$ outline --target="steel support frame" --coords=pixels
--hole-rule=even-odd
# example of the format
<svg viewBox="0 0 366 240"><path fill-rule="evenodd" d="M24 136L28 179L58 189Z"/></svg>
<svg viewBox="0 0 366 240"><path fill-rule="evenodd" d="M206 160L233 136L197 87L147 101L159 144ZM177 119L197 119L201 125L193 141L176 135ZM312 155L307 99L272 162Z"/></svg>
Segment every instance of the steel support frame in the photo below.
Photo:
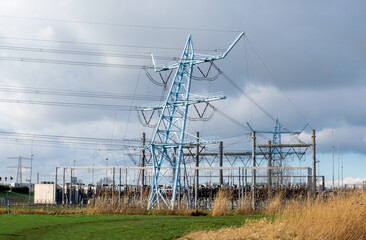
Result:
<svg viewBox="0 0 366 240"><path fill-rule="evenodd" d="M193 69L194 50L191 35L189 35L176 72L175 76L165 103L155 132L152 139L151 150L154 170L153 173L153 178L149 195L148 210L155 207L160 208L162 203L170 209L174 209L178 187L186 197L188 207L192 208L190 196L181 183L180 172L180 168L181 164L185 167L183 155L183 151L184 135L188 109L188 104L191 82L191 77ZM162 169L163 166L170 166L172 169ZM189 186L187 177L185 177L186 185ZM184 102L184 104L175 105L178 102ZM184 168L184 176L186 176L186 169Z"/></svg>
<svg viewBox="0 0 366 240"><path fill-rule="evenodd" d="M224 54L215 56L207 55L195 59L193 44L190 34L187 40L179 62L175 62L169 65L158 68L152 55L153 64L156 72L168 70L177 69L166 100L163 105L151 108L149 110L162 109L161 115L151 142L151 151L154 170L149 196L148 210L156 207L161 208L161 203L171 210L175 207L178 188L185 198L188 208L192 208L187 172L185 165L183 149L187 145L192 146L202 143L184 143L185 129L189 104L211 101L207 98L189 100L191 84L191 79L194 65L203 63L212 62L216 60L222 59L231 51L234 46L244 34L242 31ZM183 176L184 184L182 184L180 175L181 169L181 165L183 165ZM226 98L221 96L212 98L211 100L218 100ZM169 167L164 169L161 167Z"/></svg>

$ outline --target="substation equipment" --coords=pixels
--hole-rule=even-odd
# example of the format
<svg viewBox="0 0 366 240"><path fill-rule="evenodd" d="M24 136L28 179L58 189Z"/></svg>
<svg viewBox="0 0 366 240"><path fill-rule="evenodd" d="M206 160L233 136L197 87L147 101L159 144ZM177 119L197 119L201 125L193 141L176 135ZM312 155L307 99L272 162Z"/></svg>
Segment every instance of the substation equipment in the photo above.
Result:
<svg viewBox="0 0 366 240"><path fill-rule="evenodd" d="M106 169L113 172L112 195L118 187L118 198L120 199L122 191L126 191L129 187L139 189L135 192L142 192L142 189L149 189L147 209L153 209L168 208L172 210L183 203L189 208L200 208L200 196L206 187L213 189L212 178L218 178L217 188L225 186L237 189L237 198L242 197L249 191L251 195L252 207L256 208L256 191L258 187L265 186L269 189L274 186L293 185L284 179L304 178L307 191L316 194L316 155L315 130L312 130L312 143L282 144L281 139L281 134L298 134L303 131L294 132L283 129L277 118L273 131L256 131L248 124L252 132L252 150L245 152L223 152L223 142L199 138L199 132L195 135L186 133L187 114L189 105L225 99L224 95L199 97L190 93L193 68L197 64L210 63L225 58L239 40L244 36L242 32L222 55L209 55L195 54L191 35L189 35L180 59L168 65L158 66L152 54L153 65L156 72L177 70L164 103L159 105L140 109L142 111L152 111L159 110L161 113L150 144L145 143L145 134L143 134L141 152L141 165L137 167L118 166L110 167L57 167L54 191L55 203L79 203L81 197L76 198L76 190L80 194L81 186L72 183L72 172L76 170L97 170ZM312 147L312 168L306 167L287 167L282 164L288 155L294 155L301 159L309 147ZM256 145L256 133L270 133L274 135L271 141L264 145ZM140 180L129 185L127 181L129 171L137 171ZM209 144L218 144L218 151L212 152L205 151L205 146ZM86 198L98 189L89 187L84 190ZM58 169L63 169L63 182L58 184ZM65 177L67 169L70 173L70 183L66 183ZM306 172L298 175L291 173L291 171L301 171ZM119 174L119 184L116 184L115 176ZM125 183L120 179L125 171ZM206 184L200 184L200 178L206 180ZM209 175L199 175L205 171L209 171ZM204 158L208 164L201 164ZM186 134L192 140L187 140ZM150 166L145 165L150 161ZM228 181L223 180L227 177Z"/></svg>

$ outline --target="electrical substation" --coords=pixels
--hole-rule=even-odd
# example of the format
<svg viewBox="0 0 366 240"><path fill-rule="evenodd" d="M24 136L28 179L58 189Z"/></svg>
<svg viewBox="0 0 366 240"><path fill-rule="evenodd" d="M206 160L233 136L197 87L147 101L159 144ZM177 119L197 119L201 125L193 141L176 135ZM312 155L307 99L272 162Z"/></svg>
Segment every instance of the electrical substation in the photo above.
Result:
<svg viewBox="0 0 366 240"><path fill-rule="evenodd" d="M0 120L0 239L151 239L229 240L240 239L366 239L366 125L365 121L366 83L366 30L364 26L366 3L361 1L295 1L289 3L279 1L96 1L89 0L67 1L9 1L0 1L0 112L2 116Z"/></svg>
<svg viewBox="0 0 366 240"><path fill-rule="evenodd" d="M208 74L204 73L198 65L205 64L209 65L208 71L214 69L218 73L214 78L227 75L214 63L218 60L225 61L225 57L231 52L235 50L235 46L245 35L241 32L224 53L217 55L196 54L194 50L192 36L189 35L179 60L167 65L158 66L152 53L153 69L162 80L162 85L166 86L171 75L172 81L164 102L158 105L138 108L139 118L146 125L150 124L153 115L159 116L152 139L147 139L146 134L142 132L141 144L130 147L136 159L133 166L57 166L55 172L55 181L50 184L36 184L35 189L35 203L49 203L69 205L85 205L100 197L109 197L110 204L119 203L132 206L140 204L148 209L167 208L171 210L182 207L192 209L210 209L216 193L223 187L232 194L233 207L238 204L240 198L250 198L251 208L256 208L278 191L282 191L287 198L297 195L313 196L324 187L324 177L316 175L316 137L315 130L311 130L311 137L304 142L300 140L296 143L284 141L284 136L296 136L302 133L307 126L298 131L288 130L278 119L271 117L274 121L273 131L254 129L249 123L243 125L248 131L247 137L251 143L251 149L236 151L226 150L224 141L218 135L213 139L200 138L200 132L186 132L186 124L190 119L187 113L189 108L197 112L200 118L206 118L207 110L221 112L210 103L227 98L223 94L202 96L190 92L193 78L208 78ZM306 155L312 155L312 164L308 166L293 166L294 159L301 162ZM93 177L92 184L78 182L77 177L88 175ZM95 173L105 173L105 181L94 185ZM258 136L266 136L267 142L258 142ZM146 75L153 80L153 73L149 73L145 67ZM163 79L163 71L168 71L168 77ZM202 77L194 76L196 70Z"/></svg>

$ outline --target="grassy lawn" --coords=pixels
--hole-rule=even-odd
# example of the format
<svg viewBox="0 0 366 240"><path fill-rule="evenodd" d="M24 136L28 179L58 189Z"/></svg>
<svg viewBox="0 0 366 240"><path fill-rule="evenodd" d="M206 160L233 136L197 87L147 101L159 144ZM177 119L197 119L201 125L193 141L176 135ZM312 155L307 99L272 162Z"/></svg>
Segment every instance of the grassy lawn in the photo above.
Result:
<svg viewBox="0 0 366 240"><path fill-rule="evenodd" d="M24 194L17 193L13 192L0 192L0 197L4 198L8 197L10 201L11 205L23 204L27 204L29 201L29 195L28 193ZM33 192L31 195L31 202L33 202Z"/></svg>
<svg viewBox="0 0 366 240"><path fill-rule="evenodd" d="M151 215L147 216L137 215L40 215L4 214L0 216L0 239L174 239L195 230L204 229L218 229L222 227L235 226L240 226L247 219L256 219L263 218L263 216L229 216L221 217L199 216L173 216Z"/></svg>

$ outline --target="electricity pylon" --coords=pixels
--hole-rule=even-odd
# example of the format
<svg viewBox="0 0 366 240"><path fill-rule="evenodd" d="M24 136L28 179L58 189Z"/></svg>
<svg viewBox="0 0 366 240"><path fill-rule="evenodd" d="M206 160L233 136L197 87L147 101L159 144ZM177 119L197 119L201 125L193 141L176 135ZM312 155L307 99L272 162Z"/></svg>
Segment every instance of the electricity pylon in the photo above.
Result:
<svg viewBox="0 0 366 240"><path fill-rule="evenodd" d="M23 157L24 156L21 156L17 157L9 157L6 159L14 159L18 160L18 165L16 166L11 166L7 168L17 168L17 172L16 183L19 184L23 183L22 177L22 173L24 168L26 169L30 169L30 167L25 167L27 166L22 165L22 160L31 160L31 158Z"/></svg>
<svg viewBox="0 0 366 240"><path fill-rule="evenodd" d="M187 206L191 208L190 194L184 187L185 185L189 189L187 173L183 155L183 147L208 143L201 140L189 142L185 142L185 129L187 117L188 107L191 104L207 102L226 98L222 96L199 98L190 98L191 80L194 65L207 62L210 62L224 58L244 34L242 32L231 45L224 54L215 56L207 55L199 58L195 58L194 50L191 35L189 35L181 57L179 61L161 67L157 67L152 54L152 60L156 72L177 69L170 90L164 103L158 106L143 109L144 111L161 109L161 114L151 142L151 148L154 171L149 196L148 209L165 206L172 210L175 206L178 191L180 191L187 202ZM181 170L183 170L183 182L181 178Z"/></svg>
<svg viewBox="0 0 366 240"><path fill-rule="evenodd" d="M291 131L286 129L282 126L281 125L278 119L279 118L276 118L273 130L271 131L256 130L257 133L263 133L272 134L272 145L281 145L281 135L284 134L299 134L306 128L308 124L307 123L301 131ZM283 160L281 147L275 147L271 152L271 159L273 163L271 163L271 166L283 167ZM282 176L282 171L280 168L277 173L280 176ZM250 124L248 122L247 124L252 131L254 131ZM272 172L273 174L277 174L273 171ZM282 182L282 177L281 180Z"/></svg>

